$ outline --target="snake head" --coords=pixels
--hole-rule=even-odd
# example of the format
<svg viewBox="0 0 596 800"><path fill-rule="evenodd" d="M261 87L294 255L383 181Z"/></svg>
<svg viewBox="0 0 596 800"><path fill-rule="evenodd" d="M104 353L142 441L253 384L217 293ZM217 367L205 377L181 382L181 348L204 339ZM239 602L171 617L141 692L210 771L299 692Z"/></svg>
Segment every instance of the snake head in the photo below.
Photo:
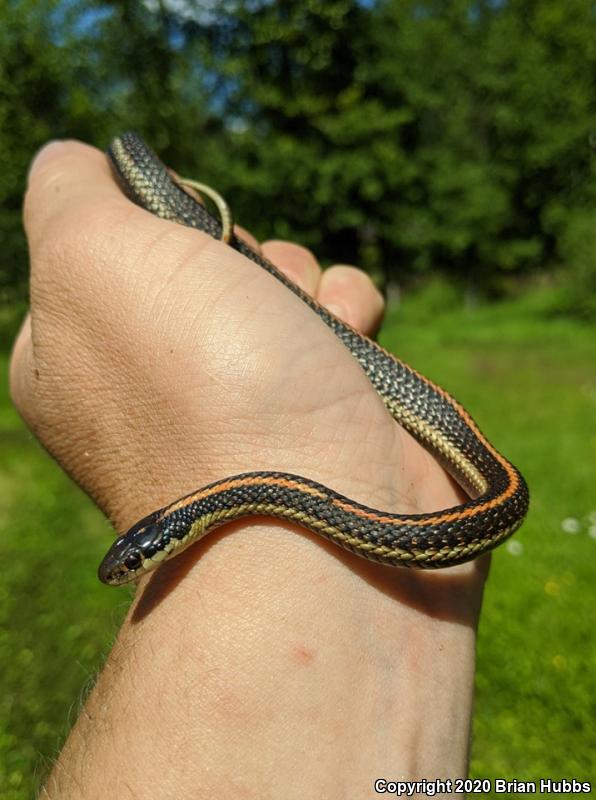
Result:
<svg viewBox="0 0 596 800"><path fill-rule="evenodd" d="M134 581L155 567L159 562L161 552L165 558L164 545L164 532L157 522L158 514L154 513L141 520L113 543L100 565L98 572L99 578L103 583L110 585L121 585Z"/></svg>

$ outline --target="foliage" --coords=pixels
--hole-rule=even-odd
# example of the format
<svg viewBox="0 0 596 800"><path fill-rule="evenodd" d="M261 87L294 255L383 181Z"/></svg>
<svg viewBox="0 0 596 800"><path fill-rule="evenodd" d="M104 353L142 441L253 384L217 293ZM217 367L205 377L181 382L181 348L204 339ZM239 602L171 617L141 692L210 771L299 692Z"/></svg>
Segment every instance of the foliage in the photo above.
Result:
<svg viewBox="0 0 596 800"><path fill-rule="evenodd" d="M571 209L553 227L551 207L596 209L595 185L591 173L596 47L594 7L584 0L528 2L473 3L468 0L384 0L370 8L345 0L326 4L281 2L237 4L232 15L221 15L207 31L212 68L230 77L232 88L223 105L228 118L242 120L242 127L231 139L231 171L220 182L241 198L258 195L263 212L275 207L273 224L282 236L299 230L310 245L322 249L329 258L357 259L371 269L384 264L385 277L397 280L407 271L440 269L470 285L498 289L505 274L535 269L564 256L572 260L565 267L594 274L596 260L579 268L575 249L560 246L575 218Z"/></svg>
<svg viewBox="0 0 596 800"><path fill-rule="evenodd" d="M0 226L4 258L0 268L0 291L24 291L25 255L20 223L20 207L27 166L33 152L48 138L76 136L104 148L113 134L130 127L138 130L178 169L215 182L233 201L238 217L260 235L298 238L326 259L361 263L392 282L436 270L484 292L498 292L511 283L508 276L549 269L558 271L576 293L570 293L564 308L593 314L593 305L578 302L594 289L596 262L589 247L596 203L593 157L595 131L593 87L596 74L596 12L590 0L393 0L359 1L227 0L221 3L54 0L0 0L0 146L7 157L0 193Z"/></svg>
<svg viewBox="0 0 596 800"><path fill-rule="evenodd" d="M69 120L63 97L63 87L73 83L72 59L61 59L58 47L52 43L53 19L58 3L53 0L28 0L18 3L1 0L0 5L0 112L0 151L4 154L2 176L0 184L0 237L3 257L0 266L0 288L23 284L25 279L26 254L20 219L20 213L24 180L30 157L40 143L64 131L63 124ZM40 48L41 41L46 42L46 47Z"/></svg>
<svg viewBox="0 0 596 800"><path fill-rule="evenodd" d="M559 309L587 319L596 317L596 222L593 208L580 207L570 208L562 206L556 207L552 204L549 219L557 230L557 248L561 260L566 266L566 278L563 282L564 290Z"/></svg>
<svg viewBox="0 0 596 800"><path fill-rule="evenodd" d="M0 190L0 235L3 246L3 258L0 264L0 299L12 300L16 294L22 297L26 284L26 252L21 220L21 208L28 166L34 152L51 138L78 138L105 149L111 137L129 127L141 130L160 152L176 161L184 154L183 144L173 149L172 141L186 142L189 148L195 146L197 130L202 126L201 83L189 93L194 65L186 62L169 40L171 15L164 11L148 14L143 4L129 1L114 3L89 3L84 0L0 0L0 120L0 150L7 155Z"/></svg>

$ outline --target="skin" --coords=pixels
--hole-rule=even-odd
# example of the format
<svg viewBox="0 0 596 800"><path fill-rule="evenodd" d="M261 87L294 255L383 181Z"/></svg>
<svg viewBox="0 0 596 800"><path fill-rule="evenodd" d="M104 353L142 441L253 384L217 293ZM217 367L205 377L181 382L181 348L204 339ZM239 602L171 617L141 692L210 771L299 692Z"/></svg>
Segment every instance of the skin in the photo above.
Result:
<svg viewBox="0 0 596 800"><path fill-rule="evenodd" d="M25 202L25 224L31 259L31 311L16 342L11 367L12 399L32 431L121 531L152 510L212 480L252 469L274 469L306 475L366 504L397 512L424 512L447 507L461 501L461 493L436 462L388 416L357 364L311 311L272 278L226 246L201 233L157 219L127 201L114 182L103 153L77 142L58 142L43 149L32 165ZM46 798L287 798L345 800L374 796L374 779L443 779L466 774L473 682L475 636L487 559L436 573L411 572L368 563L288 524L254 518L222 528L142 581L115 645L41 795ZM336 314L368 335L378 329L383 302L365 274L340 264L322 273L314 255L297 245L273 240L260 246L266 256Z"/></svg>

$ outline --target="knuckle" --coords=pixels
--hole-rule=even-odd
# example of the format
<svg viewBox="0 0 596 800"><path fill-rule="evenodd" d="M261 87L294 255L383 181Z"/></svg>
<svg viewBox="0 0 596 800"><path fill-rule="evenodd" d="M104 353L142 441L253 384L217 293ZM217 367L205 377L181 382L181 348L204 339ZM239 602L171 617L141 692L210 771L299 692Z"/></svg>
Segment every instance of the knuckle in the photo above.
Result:
<svg viewBox="0 0 596 800"><path fill-rule="evenodd" d="M311 264L318 265L318 262L315 256L311 250L304 246L296 243L291 243L287 242L289 243L284 243L288 248L292 250L295 256L299 258L305 262L311 262Z"/></svg>
<svg viewBox="0 0 596 800"><path fill-rule="evenodd" d="M369 301L382 308L384 307L384 298L382 294L376 286L369 274L362 269L358 267L350 265L337 265L344 275L340 276L347 282L353 284L358 291L367 293Z"/></svg>
<svg viewBox="0 0 596 800"><path fill-rule="evenodd" d="M263 243L262 247L277 255L281 259L291 259L292 263L299 264L301 263L310 266L318 266L318 262L315 256L311 250L304 246L294 242L283 240L270 240Z"/></svg>

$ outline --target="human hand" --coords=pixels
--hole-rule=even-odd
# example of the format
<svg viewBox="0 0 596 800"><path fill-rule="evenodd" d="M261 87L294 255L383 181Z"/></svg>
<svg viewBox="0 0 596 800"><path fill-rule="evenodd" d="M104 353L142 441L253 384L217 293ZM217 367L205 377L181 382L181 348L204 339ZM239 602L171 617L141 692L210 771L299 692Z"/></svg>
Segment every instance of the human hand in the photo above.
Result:
<svg viewBox="0 0 596 800"><path fill-rule="evenodd" d="M312 312L275 280L229 248L203 234L156 219L128 202L116 187L103 154L76 143L60 143L42 152L32 170L25 217L31 252L31 314L16 344L12 368L12 390L16 405L40 440L121 529L155 508L211 480L251 469L273 469L306 475L364 503L393 511L428 511L456 504L459 493L436 462L390 419L357 364ZM445 651L440 671L450 671L454 658L466 662L459 676L465 695L470 675L470 641L479 606L483 569L474 563L440 575L409 573L362 562L284 524L255 522L236 525L161 568L156 593L161 596L169 574L179 591L153 609L152 624L171 623L199 585L203 604L215 603L209 618L226 618L236 646L247 647L259 663L253 630L276 631L268 614L282 602L299 626L325 605L333 609L312 637L319 647L338 626L353 645L374 633L377 651L404 641L395 631L416 631L408 640L410 656L435 647L440 619L464 624L467 634L443 627L441 638ZM377 324L381 310L380 299L362 273L341 266L322 274L311 255L291 244L264 243L261 252L325 304L335 303L344 319L367 333ZM208 648L205 629L195 632L194 647ZM251 617L240 633L234 625L248 606ZM338 676L340 665L328 658L328 670ZM220 592L228 613L217 607ZM297 661L311 649L297 648Z"/></svg>

